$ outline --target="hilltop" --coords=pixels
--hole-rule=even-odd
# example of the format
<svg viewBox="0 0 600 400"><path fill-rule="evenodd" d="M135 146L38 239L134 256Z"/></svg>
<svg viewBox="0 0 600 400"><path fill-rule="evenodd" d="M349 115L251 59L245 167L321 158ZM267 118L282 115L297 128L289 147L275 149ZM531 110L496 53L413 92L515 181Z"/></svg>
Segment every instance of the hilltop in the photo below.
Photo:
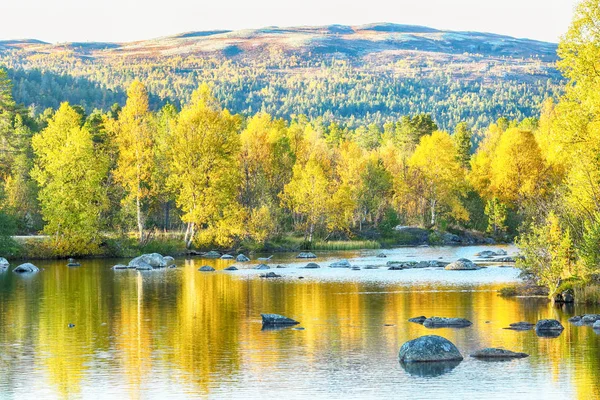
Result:
<svg viewBox="0 0 600 400"><path fill-rule="evenodd" d="M379 123L406 114L430 111L442 127L450 127L459 120L466 120L477 127L503 115L513 118L525 118L536 114L543 98L556 93L561 77L554 67L557 44L487 33L446 31L420 26L380 23L357 26L337 25L283 28L277 27L233 31L223 30L190 32L148 40L126 43L87 42L51 44L38 40L0 41L0 62L7 65L16 84L15 97L27 105L35 104L38 110L65 100L76 101L89 108L108 108L111 102L124 102L123 90L135 77L144 80L150 88L156 107L168 101L177 104L186 100L200 81L208 81L215 85L215 93L231 110L247 114L262 110L284 117L301 114L354 124L358 122ZM75 93L85 88L85 94Z"/></svg>

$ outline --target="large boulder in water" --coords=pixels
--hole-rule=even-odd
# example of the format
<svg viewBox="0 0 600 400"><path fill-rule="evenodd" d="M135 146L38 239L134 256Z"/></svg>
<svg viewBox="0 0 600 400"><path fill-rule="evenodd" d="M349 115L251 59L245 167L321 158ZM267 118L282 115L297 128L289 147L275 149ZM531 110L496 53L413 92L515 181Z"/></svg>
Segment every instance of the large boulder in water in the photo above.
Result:
<svg viewBox="0 0 600 400"><path fill-rule="evenodd" d="M508 350L500 348L486 348L481 350L477 351L471 355L471 357L480 359L489 360L505 360L517 358L525 358L529 356L529 355L525 353L515 352Z"/></svg>
<svg viewBox="0 0 600 400"><path fill-rule="evenodd" d="M0 257L0 272L5 271L9 266L9 261L8 263L7 259Z"/></svg>
<svg viewBox="0 0 600 400"><path fill-rule="evenodd" d="M423 325L428 328L441 328L445 327L460 328L471 326L472 322L466 319L462 318L456 318L434 317L436 316L425 319L423 322Z"/></svg>
<svg viewBox="0 0 600 400"><path fill-rule="evenodd" d="M30 263L25 263L16 267L13 271L13 272L21 274L34 273L35 273L39 272L39 268L34 265Z"/></svg>
<svg viewBox="0 0 600 400"><path fill-rule="evenodd" d="M598 330L600 330L600 320L598 321L597 321L593 324L592 328L593 326L593 329Z"/></svg>
<svg viewBox="0 0 600 400"><path fill-rule="evenodd" d="M144 254L131 260L129 263L129 267L139 269L145 269L147 264L148 265L153 268L163 268L167 267L167 262L161 254L155 253L148 254Z"/></svg>
<svg viewBox="0 0 600 400"><path fill-rule="evenodd" d="M477 265L470 260L466 259L463 258L449 264L445 267L445 270L459 270L457 271L466 270L478 270L479 268Z"/></svg>
<svg viewBox="0 0 600 400"><path fill-rule="evenodd" d="M281 315L277 314L261 314L262 320L262 324L265 325L295 325L299 324L299 322Z"/></svg>
<svg viewBox="0 0 600 400"><path fill-rule="evenodd" d="M141 261L137 262L136 261L135 268L136 270L141 271L146 271L153 270L154 268L153 266L145 262Z"/></svg>
<svg viewBox="0 0 600 400"><path fill-rule="evenodd" d="M564 328L560 322L556 320L552 319L545 319L537 322L535 329L537 335L541 337L551 337L551 338L560 336Z"/></svg>
<svg viewBox="0 0 600 400"><path fill-rule="evenodd" d="M414 362L456 361L462 361L463 357L453 343L442 337L435 335L426 335L404 343L400 349L399 354L400 361L405 363Z"/></svg>

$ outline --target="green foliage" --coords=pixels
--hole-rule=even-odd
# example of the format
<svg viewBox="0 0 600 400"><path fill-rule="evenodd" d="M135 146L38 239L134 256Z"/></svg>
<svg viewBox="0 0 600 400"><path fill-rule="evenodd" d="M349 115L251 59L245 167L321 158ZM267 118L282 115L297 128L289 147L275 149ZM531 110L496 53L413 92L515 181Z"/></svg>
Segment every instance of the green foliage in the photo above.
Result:
<svg viewBox="0 0 600 400"><path fill-rule="evenodd" d="M520 236L518 242L523 258L517 260L517 266L535 277L539 283L547 287L550 291L550 296L554 295L560 286L563 279L572 278L576 273L576 265L575 252L569 230L561 228L559 219L554 213L550 213L545 223L538 226L533 226L530 232Z"/></svg>
<svg viewBox="0 0 600 400"><path fill-rule="evenodd" d="M104 155L95 153L91 133L81 126L81 116L65 102L51 120L47 128L33 138L33 147L38 157L32 175L40 186L39 198L43 217L46 224L43 231L52 236L55 246L60 253L70 255L97 253L100 241L101 212L106 206L106 197L102 185L107 173L107 165Z"/></svg>
<svg viewBox="0 0 600 400"><path fill-rule="evenodd" d="M5 258L13 256L18 252L19 247L15 240L11 237L16 233L16 224L14 220L11 216L0 210L0 255Z"/></svg>

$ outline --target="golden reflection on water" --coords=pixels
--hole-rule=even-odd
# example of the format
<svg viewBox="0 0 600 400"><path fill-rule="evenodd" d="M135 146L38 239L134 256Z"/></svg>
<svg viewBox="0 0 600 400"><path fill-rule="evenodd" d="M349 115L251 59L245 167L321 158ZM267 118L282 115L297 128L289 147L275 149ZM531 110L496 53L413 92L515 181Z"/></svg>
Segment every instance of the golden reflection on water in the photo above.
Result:
<svg viewBox="0 0 600 400"><path fill-rule="evenodd" d="M103 394L114 391L137 400L166 381L188 395L235 394L227 391L227 387L240 387L248 375L266 383L274 373L287 370L292 380L298 362L317 373L337 368L351 374L352 361L367 360L384 374L407 375L397 365L396 357L399 347L406 341L425 334L438 334L454 342L465 356L482 347L501 347L529 353L531 358L504 366L505 370L525 365L532 377L584 399L600 395L598 349L598 336L589 328L572 326L565 321L578 310L557 309L542 300L505 299L498 297L493 286L379 285L375 283L302 281L297 279L264 280L219 272L203 273L196 271L200 265L211 264L222 270L223 261L182 261L179 269L147 272L109 270L114 261L86 261L82 268L68 269L62 262L46 263L41 274L27 278L8 273L0 275L0 369L0 389L5 393L30 393L32 388L19 382L19 374L32 368L51 396L64 398L92 392ZM555 318L562 321L566 329L558 339L540 339L532 332L515 332L501 329L515 321L534 321L543 318ZM474 322L472 328L429 330L418 324L408 323L406 319L419 315L461 316ZM260 312L279 313L301 321L302 330L261 331ZM467 359L462 363L481 369L486 366Z"/></svg>

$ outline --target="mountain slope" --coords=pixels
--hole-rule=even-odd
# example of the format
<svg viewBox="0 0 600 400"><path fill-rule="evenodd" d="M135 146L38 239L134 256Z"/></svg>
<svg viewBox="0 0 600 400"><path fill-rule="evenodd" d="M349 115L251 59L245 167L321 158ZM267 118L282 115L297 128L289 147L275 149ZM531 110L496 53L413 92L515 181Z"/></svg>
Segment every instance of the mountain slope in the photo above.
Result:
<svg viewBox="0 0 600 400"><path fill-rule="evenodd" d="M211 31L191 32L149 40L127 43L80 43L50 44L33 40L0 42L0 63L6 64L21 79L16 83L15 94L19 100L42 108L70 98L67 90L56 83L54 92L45 93L41 102L33 91L47 89L53 85L42 85L42 77L67 75L80 80L88 92L110 90L111 96L91 95L89 103L83 95L76 97L88 108L108 108L96 98L113 99L135 78L144 80L154 95L157 106L167 100L177 104L188 99L192 90L202 81L212 82L219 98L233 111L249 114L262 110L284 117L302 114L350 123L381 123L407 113L432 112L441 126L448 128L462 119L478 127L503 115L519 119L535 115L543 98L556 93L561 77L554 67L556 59L556 44L486 33L444 31L426 27L380 23L357 26L334 25L313 27L269 28L234 31ZM40 70L39 83L26 75L33 70Z"/></svg>

